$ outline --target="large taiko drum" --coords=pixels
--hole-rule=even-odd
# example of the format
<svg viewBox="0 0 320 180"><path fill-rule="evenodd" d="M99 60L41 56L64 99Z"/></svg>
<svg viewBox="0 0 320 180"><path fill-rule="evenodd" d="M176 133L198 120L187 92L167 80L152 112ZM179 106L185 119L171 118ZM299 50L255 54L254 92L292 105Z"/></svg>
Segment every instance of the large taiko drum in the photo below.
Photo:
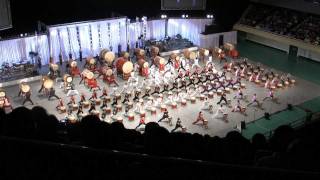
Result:
<svg viewBox="0 0 320 180"><path fill-rule="evenodd" d="M122 73L122 68L123 64L127 61L123 58L121 57L117 59L116 62L116 66L117 72L118 74L122 74L123 72Z"/></svg>
<svg viewBox="0 0 320 180"><path fill-rule="evenodd" d="M68 74L65 74L63 78L64 82L67 83L71 83L73 80L72 76Z"/></svg>
<svg viewBox="0 0 320 180"><path fill-rule="evenodd" d="M123 77L124 80L128 80L132 71L133 71L133 63L129 61L128 61L124 63L122 67Z"/></svg>
<svg viewBox="0 0 320 180"><path fill-rule="evenodd" d="M90 73L89 71L86 75L86 78L90 80L94 78L94 73L90 71Z"/></svg>
<svg viewBox="0 0 320 180"><path fill-rule="evenodd" d="M159 56L156 56L154 59L154 64L158 67L160 71L164 71L165 69L165 59Z"/></svg>
<svg viewBox="0 0 320 180"><path fill-rule="evenodd" d="M0 90L0 97L1 99L5 98L6 94L4 90Z"/></svg>
<svg viewBox="0 0 320 180"><path fill-rule="evenodd" d="M234 49L234 45L230 43L225 43L224 45L224 49L228 51L230 51Z"/></svg>
<svg viewBox="0 0 320 180"><path fill-rule="evenodd" d="M73 68L77 67L77 62L73 60L70 62L70 66Z"/></svg>
<svg viewBox="0 0 320 180"><path fill-rule="evenodd" d="M48 78L49 79L45 79L43 83L43 85L45 89L49 89L53 87L53 82L54 84L53 80Z"/></svg>
<svg viewBox="0 0 320 180"><path fill-rule="evenodd" d="M128 52L124 51L122 51L120 55L122 57L125 59L128 59L130 55Z"/></svg>
<svg viewBox="0 0 320 180"><path fill-rule="evenodd" d="M26 93L30 91L30 89L31 89L29 85L25 83L21 83L20 85L20 89L22 93Z"/></svg>
<svg viewBox="0 0 320 180"><path fill-rule="evenodd" d="M91 65L95 65L96 64L96 60L92 57L87 57L87 61L86 59L87 64Z"/></svg>
<svg viewBox="0 0 320 180"><path fill-rule="evenodd" d="M190 53L189 49L184 49L183 52L184 57L187 59L189 59Z"/></svg>
<svg viewBox="0 0 320 180"><path fill-rule="evenodd" d="M196 59L196 53L194 52L190 52L189 57L190 60L192 60Z"/></svg>
<svg viewBox="0 0 320 180"><path fill-rule="evenodd" d="M87 76L91 71L87 69L84 69L81 74L81 75L83 78L87 78Z"/></svg>
<svg viewBox="0 0 320 180"><path fill-rule="evenodd" d="M59 68L58 64L56 64L52 63L51 65L50 63L50 66L53 71L57 71Z"/></svg>
<svg viewBox="0 0 320 180"><path fill-rule="evenodd" d="M157 56L159 52L159 48L155 46L152 46L151 49L151 54L153 57Z"/></svg>
<svg viewBox="0 0 320 180"><path fill-rule="evenodd" d="M106 49L102 49L104 50L101 50L100 54L100 58L108 63L109 65L113 63L111 62L113 62L115 58L115 54L113 52Z"/></svg>
<svg viewBox="0 0 320 180"><path fill-rule="evenodd" d="M137 59L142 59L140 58L144 59L145 53L146 52L142 49L138 48L136 48L134 52L135 52L135 54L137 57Z"/></svg>
<svg viewBox="0 0 320 180"><path fill-rule="evenodd" d="M199 51L200 56L204 57L209 56L209 50L203 48L202 47Z"/></svg>
<svg viewBox="0 0 320 180"><path fill-rule="evenodd" d="M111 76L113 73L112 69L108 69L106 72L106 74L107 76Z"/></svg>

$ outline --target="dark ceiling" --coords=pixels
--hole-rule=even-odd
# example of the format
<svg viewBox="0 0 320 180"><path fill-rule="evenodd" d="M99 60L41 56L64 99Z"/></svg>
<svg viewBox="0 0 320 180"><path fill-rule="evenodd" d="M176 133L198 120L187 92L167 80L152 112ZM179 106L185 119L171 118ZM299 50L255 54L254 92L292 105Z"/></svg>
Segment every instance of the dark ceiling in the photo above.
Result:
<svg viewBox="0 0 320 180"><path fill-rule="evenodd" d="M161 14L165 13L170 16L181 16L182 13L187 13L191 16L200 16L204 17L208 12L213 12L218 23L224 26L230 26L229 24L238 19L243 11L248 6L248 0L227 1L225 0L207 0L207 6L206 11L161 11L161 0L54 0L50 1L28 0L10 0L12 16L13 28L6 30L0 32L0 36L4 37L15 36L21 33L34 33L37 28L37 21L41 21L47 25L96 19L108 18L114 16L128 16L129 18L140 17L144 15L150 18L151 17L159 18Z"/></svg>

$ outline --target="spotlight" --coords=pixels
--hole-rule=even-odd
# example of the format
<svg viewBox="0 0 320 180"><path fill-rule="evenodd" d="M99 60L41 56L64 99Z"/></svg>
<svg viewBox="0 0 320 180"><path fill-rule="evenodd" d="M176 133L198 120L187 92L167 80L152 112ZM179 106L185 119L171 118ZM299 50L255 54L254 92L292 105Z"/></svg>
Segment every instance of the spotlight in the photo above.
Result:
<svg viewBox="0 0 320 180"><path fill-rule="evenodd" d="M186 18L186 15L184 14L183 13L182 18Z"/></svg>
<svg viewBox="0 0 320 180"><path fill-rule="evenodd" d="M164 14L162 15L161 16L162 19L166 19L167 17L168 16Z"/></svg>
<svg viewBox="0 0 320 180"><path fill-rule="evenodd" d="M27 36L27 33L25 33L25 36Z"/></svg>
<svg viewBox="0 0 320 180"><path fill-rule="evenodd" d="M187 19L189 17L187 13L185 16Z"/></svg>
<svg viewBox="0 0 320 180"><path fill-rule="evenodd" d="M207 16L208 20L210 17L210 15L208 13Z"/></svg>
<svg viewBox="0 0 320 180"><path fill-rule="evenodd" d="M20 37L23 37L23 34L20 34Z"/></svg>

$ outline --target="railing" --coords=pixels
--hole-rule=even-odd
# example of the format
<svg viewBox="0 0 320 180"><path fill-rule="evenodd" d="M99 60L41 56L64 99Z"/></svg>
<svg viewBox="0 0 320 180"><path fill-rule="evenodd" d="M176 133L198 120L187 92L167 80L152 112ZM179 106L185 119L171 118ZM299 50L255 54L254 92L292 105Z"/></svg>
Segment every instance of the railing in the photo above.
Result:
<svg viewBox="0 0 320 180"><path fill-rule="evenodd" d="M168 157L161 157L142 154L124 152L112 150L101 150L78 146L30 140L23 140L15 138L0 137L0 163L0 176L3 179L29 179L33 178L42 179L64 179L68 178L87 179L102 179L106 178L110 179L131 178L150 178L154 179L167 178L171 179L176 178L201 179L205 178L216 179L237 179L242 178L251 179L255 179L286 178L315 179L320 176L320 173L282 170L276 169L251 167L247 166L231 165L195 160L191 160Z"/></svg>

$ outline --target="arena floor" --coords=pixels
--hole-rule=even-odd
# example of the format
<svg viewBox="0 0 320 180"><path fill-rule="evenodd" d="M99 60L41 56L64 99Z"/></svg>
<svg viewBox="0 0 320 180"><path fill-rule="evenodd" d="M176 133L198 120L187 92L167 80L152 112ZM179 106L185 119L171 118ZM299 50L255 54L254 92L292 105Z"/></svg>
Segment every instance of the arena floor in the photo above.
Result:
<svg viewBox="0 0 320 180"><path fill-rule="evenodd" d="M212 115L207 111L203 111L206 119L208 120L208 129L207 129L200 125L193 125L192 123L196 118L199 112L203 106L203 102L198 99L196 103L192 104L188 101L187 106L182 107L178 104L178 108L173 110L169 107L169 115L173 117L173 126L171 126L165 122L161 122L160 124L169 130L173 129L178 116L182 121L182 125L186 127L188 132L193 133L208 134L212 136L218 136L222 137L239 125L241 121L250 122L260 118L264 115L265 112L274 113L286 109L288 103L290 104L297 105L314 98L320 95L320 86L294 76L297 82L294 86L277 90L275 96L279 98L280 104L277 104L269 100L265 101L262 106L263 110L254 106L247 108L247 117L237 112L230 112L236 103L237 102L233 98L236 92L232 91L227 96L228 99L232 99L232 108L227 108L228 116L228 122L213 117L218 107L217 103L220 98L216 96L211 100L214 107L214 112ZM40 86L40 82L37 81L30 84L32 92L32 99L35 103L34 106L42 106L47 109L50 114L54 114L60 119L64 119L67 114L59 114L55 108L59 101L53 98L49 102L47 97L38 93ZM253 93L257 93L258 99L261 101L268 93L267 89L260 87L253 83L243 80L242 82L246 84L246 88L243 92L250 100ZM18 97L19 87L18 85L4 88L12 103L13 107L21 106L23 101L22 97ZM83 84L79 85L80 77L74 79L75 89L86 94L87 100L91 95L91 93ZM63 89L59 88L60 83L55 83L56 94L64 100L65 104L69 101L69 99ZM123 122L126 128L135 128L139 122L139 115L136 115L134 121L129 121L125 117ZM162 117L162 114L158 108L156 115L151 115L149 111L146 115L146 122L156 121ZM106 85L100 78L98 81L101 88ZM218 60L213 60L217 67L222 67ZM124 81L118 78L118 82L120 82L119 90L124 83ZM110 122L112 121L109 115L104 121ZM32 108L33 106L27 102L25 107ZM242 105L246 105L248 102L242 101ZM276 71L277 73L282 74L282 72ZM142 78L138 79L141 83ZM108 87L109 91L113 89ZM139 129L143 130L144 126ZM77 101L81 98L77 97ZM268 66L263 68L268 69ZM97 93L100 95L101 91ZM228 76L232 76L229 73Z"/></svg>

